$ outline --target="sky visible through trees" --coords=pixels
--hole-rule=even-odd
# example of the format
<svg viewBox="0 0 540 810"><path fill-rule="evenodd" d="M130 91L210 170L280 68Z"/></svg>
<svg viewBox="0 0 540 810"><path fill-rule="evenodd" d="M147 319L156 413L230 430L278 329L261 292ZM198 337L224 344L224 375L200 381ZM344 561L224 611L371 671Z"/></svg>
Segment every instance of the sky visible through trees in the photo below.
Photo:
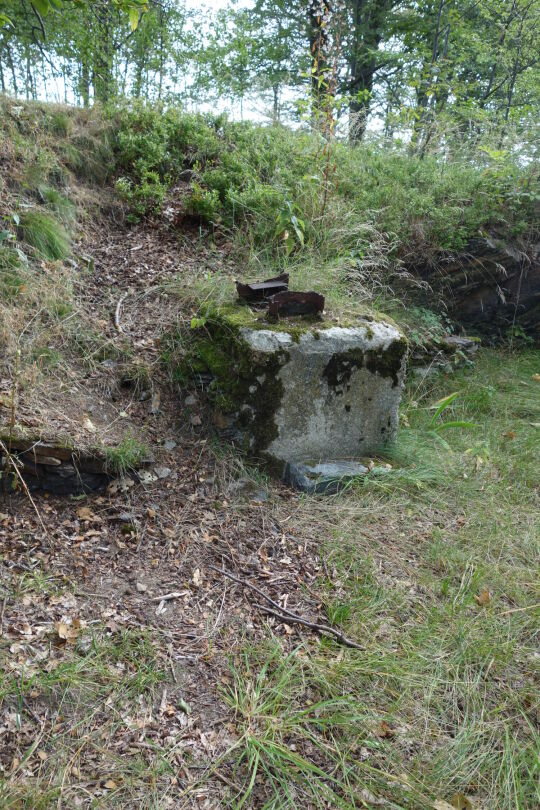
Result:
<svg viewBox="0 0 540 810"><path fill-rule="evenodd" d="M279 0L219 0L205 5L187 0L0 0L0 12L7 20L0 30L0 91L19 97L88 105L129 97L178 105L190 110L227 112L234 117L315 126L318 106L330 111L338 131L357 141L370 133L409 143L420 154L443 147L453 137L481 143L494 154L516 143L533 158L540 78L538 69L540 4L535 0Z"/></svg>

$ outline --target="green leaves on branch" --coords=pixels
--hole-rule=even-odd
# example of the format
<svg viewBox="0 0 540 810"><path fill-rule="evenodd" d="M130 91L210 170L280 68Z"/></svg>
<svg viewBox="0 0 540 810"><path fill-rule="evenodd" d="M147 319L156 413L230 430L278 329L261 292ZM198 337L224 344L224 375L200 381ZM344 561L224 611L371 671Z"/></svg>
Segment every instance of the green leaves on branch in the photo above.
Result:
<svg viewBox="0 0 540 810"><path fill-rule="evenodd" d="M287 257L293 251L296 245L304 246L305 225L305 221L298 216L299 209L293 202L287 200L284 206L277 215L275 237L281 239L285 247Z"/></svg>
<svg viewBox="0 0 540 810"><path fill-rule="evenodd" d="M60 11L66 5L71 4L81 9L89 7L94 4L93 0L31 0L31 5L37 14L42 18L46 17L51 11ZM136 30L142 15L148 11L148 0L112 0L112 4L128 15L129 20L132 31ZM13 23L6 13L0 10L0 27L4 27Z"/></svg>

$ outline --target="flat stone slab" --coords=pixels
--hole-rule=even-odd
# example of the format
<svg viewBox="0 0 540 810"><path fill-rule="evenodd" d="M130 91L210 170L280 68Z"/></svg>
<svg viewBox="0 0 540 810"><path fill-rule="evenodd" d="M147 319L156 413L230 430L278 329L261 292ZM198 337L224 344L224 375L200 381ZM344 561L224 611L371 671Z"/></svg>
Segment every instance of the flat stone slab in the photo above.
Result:
<svg viewBox="0 0 540 810"><path fill-rule="evenodd" d="M369 468L358 462L344 461L335 461L315 464L289 463L285 466L284 481L295 489L311 494L334 494L345 488L353 481L368 474Z"/></svg>

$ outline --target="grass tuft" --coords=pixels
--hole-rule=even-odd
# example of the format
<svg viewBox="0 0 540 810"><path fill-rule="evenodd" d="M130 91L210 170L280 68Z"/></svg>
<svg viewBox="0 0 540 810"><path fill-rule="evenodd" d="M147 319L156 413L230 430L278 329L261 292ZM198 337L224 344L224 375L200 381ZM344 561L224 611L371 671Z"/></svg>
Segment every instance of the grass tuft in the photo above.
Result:
<svg viewBox="0 0 540 810"><path fill-rule="evenodd" d="M107 470L118 475L125 475L128 471L138 469L141 465L150 455L149 448L132 436L126 436L123 441L114 447L110 447L105 450Z"/></svg>
<svg viewBox="0 0 540 810"><path fill-rule="evenodd" d="M64 228L52 214L36 210L28 210L21 214L18 229L18 235L21 241L35 250L40 257L51 260L63 260L68 257L70 248L70 239Z"/></svg>

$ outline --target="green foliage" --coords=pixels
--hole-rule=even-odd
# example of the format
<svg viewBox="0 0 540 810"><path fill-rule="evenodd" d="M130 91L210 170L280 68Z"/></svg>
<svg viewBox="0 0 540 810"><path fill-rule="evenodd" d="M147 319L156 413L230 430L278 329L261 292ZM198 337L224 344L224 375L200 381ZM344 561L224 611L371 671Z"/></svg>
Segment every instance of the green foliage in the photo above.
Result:
<svg viewBox="0 0 540 810"><path fill-rule="evenodd" d="M166 184L161 181L159 175L156 171L150 171L143 168L137 180L131 180L121 176L116 182L116 189L124 200L129 203L135 215L131 217L131 221L135 222L142 216L147 214L159 212L162 203L165 197L167 190Z"/></svg>
<svg viewBox="0 0 540 810"><path fill-rule="evenodd" d="M12 300L23 290L25 283L24 276L21 271L21 259L17 252L10 247L0 244L0 299L7 302Z"/></svg>
<svg viewBox="0 0 540 810"><path fill-rule="evenodd" d="M323 143L317 135L275 127L228 122L226 118L186 114L177 109L135 104L109 110L113 122L115 155L121 194L132 203L136 215L156 211L168 187L187 168L194 174L191 196L186 199L186 210L207 220L240 229L249 244L272 257L284 243L286 254L305 249L327 250L326 258L363 255L371 242L369 235L359 246L358 223L370 223L386 240L385 253L395 259L415 252L419 260L431 260L439 250L462 250L469 238L493 229L516 235L531 232L535 219L535 179L533 169L517 165L510 156L486 167L485 160L444 162L433 156L417 157L397 146L362 144L352 148L341 140L334 143L332 159L335 164L324 217L320 218L322 196L325 191Z"/></svg>
<svg viewBox="0 0 540 810"><path fill-rule="evenodd" d="M21 241L31 247L43 258L51 260L65 259L69 255L70 239L63 227L51 214L37 210L28 210L21 213L18 228L18 235Z"/></svg>
<svg viewBox="0 0 540 810"><path fill-rule="evenodd" d="M203 221L210 222L215 222L219 220L220 200L218 189L204 189L199 183L194 182L191 187L191 193L188 198L186 204L186 211L191 214L200 216Z"/></svg>
<svg viewBox="0 0 540 810"><path fill-rule="evenodd" d="M149 454L148 447L132 436L126 436L119 444L113 447L106 448L105 452L107 469L112 472L118 475L123 475L132 470L138 469L143 462L148 458Z"/></svg>
<svg viewBox="0 0 540 810"><path fill-rule="evenodd" d="M38 189L39 196L49 210L65 223L72 222L75 218L75 206L69 199L55 188L41 185Z"/></svg>

